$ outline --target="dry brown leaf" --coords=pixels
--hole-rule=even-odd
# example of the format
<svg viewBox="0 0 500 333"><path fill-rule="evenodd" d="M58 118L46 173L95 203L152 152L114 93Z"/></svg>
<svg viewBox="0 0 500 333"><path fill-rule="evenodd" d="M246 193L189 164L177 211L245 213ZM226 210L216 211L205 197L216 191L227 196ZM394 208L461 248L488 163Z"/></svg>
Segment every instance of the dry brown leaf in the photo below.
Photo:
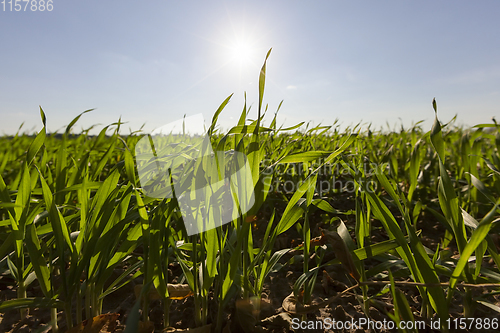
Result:
<svg viewBox="0 0 500 333"><path fill-rule="evenodd" d="M178 332L178 330L176 328L172 327L166 327L168 328L164 328L161 332L162 333L169 333Z"/></svg>
<svg viewBox="0 0 500 333"><path fill-rule="evenodd" d="M167 284L167 287L170 299L174 299L178 300L179 299L183 299L192 295L193 295L193 293L190 288L188 284Z"/></svg>
<svg viewBox="0 0 500 333"><path fill-rule="evenodd" d="M322 275L322 279L321 284L323 288L323 289L326 293L329 289L329 285L332 283L330 282L332 279L326 271L327 270L323 270Z"/></svg>
<svg viewBox="0 0 500 333"><path fill-rule="evenodd" d="M168 291L169 295L169 299L179 300L194 295L190 288L188 284L167 284ZM158 293L157 289L152 286L149 290L147 295L147 299L151 301L156 300L160 300L161 298L160 294ZM143 285L139 284L134 287L134 293L137 300L140 296L142 291Z"/></svg>
<svg viewBox="0 0 500 333"><path fill-rule="evenodd" d="M275 326L282 327L289 329L292 324L292 317L287 312L283 312L266 318L261 321L262 324L265 324L265 326L269 327L269 325Z"/></svg>
<svg viewBox="0 0 500 333"><path fill-rule="evenodd" d="M325 244L326 242L326 237L323 235L316 237L312 239L310 239L310 246L311 248L317 246L321 246ZM304 242L303 241L300 245L299 243L299 247L303 247L304 246Z"/></svg>
<svg viewBox="0 0 500 333"><path fill-rule="evenodd" d="M337 257L344 266L348 271L349 275L355 279L356 281L360 281L360 276L354 263L352 255L348 249L347 246L342 238L337 232L321 229L322 236L326 237L326 238L330 243Z"/></svg>
<svg viewBox="0 0 500 333"><path fill-rule="evenodd" d="M282 306L285 311L292 314L306 314L321 309L332 302L328 300L324 301L315 301L313 300L312 304L308 305L304 305L297 301L295 297L293 292L288 296L286 297L282 303Z"/></svg>
<svg viewBox="0 0 500 333"><path fill-rule="evenodd" d="M116 313L108 313L110 314L105 314L97 316L89 320L85 320L80 323L76 326L65 332L67 333L96 333L115 332L116 322L120 314ZM106 327L106 330L101 330Z"/></svg>

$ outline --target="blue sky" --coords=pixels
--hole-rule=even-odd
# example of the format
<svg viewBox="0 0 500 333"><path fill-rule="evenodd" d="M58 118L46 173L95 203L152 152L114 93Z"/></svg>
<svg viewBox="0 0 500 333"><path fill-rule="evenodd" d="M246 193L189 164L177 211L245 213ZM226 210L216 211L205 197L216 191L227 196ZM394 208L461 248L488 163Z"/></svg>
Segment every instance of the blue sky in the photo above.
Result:
<svg viewBox="0 0 500 333"><path fill-rule="evenodd" d="M267 51L273 48L268 64L268 74L264 99L269 105L268 122L280 102L284 100L278 119L279 124L292 125L302 121L329 126L337 119L344 125L372 123L373 128L406 125L425 119L424 129L430 129L434 115L430 101L436 96L440 120L447 121L457 114L459 124L491 123L491 116L500 115L500 42L499 1L259 1L189 1L155 0L146 1L110 0L63 1L54 0L52 12L11 11L7 2L5 10L0 7L0 134L14 134L23 121L26 132L41 129L38 105L45 109L49 131L60 130L82 111L92 108L96 110L83 116L74 128L75 132L96 124L98 129L121 118L126 123L123 133L138 129L145 123L148 131L183 117L202 113L208 123L221 102L233 92L233 97L220 118L221 129L228 129L237 122L243 106L243 95L246 90L248 105L253 105L249 118L256 118L258 98L258 75ZM246 57L235 56L234 51L239 45L247 48Z"/></svg>

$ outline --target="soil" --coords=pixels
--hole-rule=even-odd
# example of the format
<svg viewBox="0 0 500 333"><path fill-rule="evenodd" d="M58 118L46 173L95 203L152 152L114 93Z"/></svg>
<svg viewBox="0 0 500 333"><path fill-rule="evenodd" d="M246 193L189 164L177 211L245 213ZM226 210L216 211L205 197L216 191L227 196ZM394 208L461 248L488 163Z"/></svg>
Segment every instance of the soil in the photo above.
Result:
<svg viewBox="0 0 500 333"><path fill-rule="evenodd" d="M397 330L375 326L379 323L392 321L390 315L393 311L393 301L390 292L375 297L368 308L364 310L361 289L356 287L348 292L342 292L356 283L347 273L346 269L341 265L326 266L319 275L313 289L311 304L308 308L300 307L293 295L293 285L303 272L303 259L300 251L290 251L281 260L282 268L269 274L260 303L260 311L255 312L255 304L234 299L224 314L225 321L222 332L373 332L391 332ZM193 298L189 297L181 300L173 300L170 306L170 330L163 330L163 306L159 300L151 301L149 309L150 328L144 326L142 332L181 332L195 327ZM115 313L120 314L115 327L104 327L102 332L122 332L130 312L135 303L134 288L143 282L138 278L104 299L103 313ZM46 332L43 328L51 321L48 309L30 309L28 317L22 320L18 311L0 312L0 332ZM429 216L423 215L418 225L422 232L422 241L426 247L436 250L444 234L444 229ZM419 332L440 332L430 326L431 321L420 317L420 296L414 286L398 286L405 296L412 310L416 321L426 321L426 326ZM331 229L330 221L332 217L317 210L310 216L312 237L320 236L320 228ZM278 238L275 250L296 246L302 242L300 235L294 226ZM16 298L15 282L10 275L0 275L0 301ZM255 245L260 242L266 227L266 220L270 215L270 208L263 208L255 224ZM337 325L370 320L373 330L367 326L349 329L332 329L316 327L322 322L328 324L335 320ZM452 318L463 318L462 293L458 290L449 310ZM478 304L474 314L475 318L499 318L498 313L487 307ZM342 207L343 212L354 208L352 198L343 197L332 202L333 208ZM374 231L373 241L376 242L388 239L376 221L373 221ZM353 235L355 217L351 215L340 216ZM29 297L42 296L36 282L31 284L27 292ZM181 274L182 270L177 264L171 264L172 282ZM382 285L368 286L368 295L375 295L383 289ZM367 270L381 262L373 258L364 261ZM66 331L66 325L61 311L59 325L61 333ZM487 298L500 307L500 297L496 295ZM469 329L460 332L494 332L498 331L485 329L479 330ZM325 255L323 263L335 258L335 254L330 252ZM310 258L310 267L316 266L316 258L313 253ZM476 289L475 297L492 290ZM315 304L324 304L325 300L335 298L333 302L314 308ZM214 310L209 317L209 323L217 315ZM213 309L217 309L213 300L208 305ZM297 328L299 322L302 322L302 328ZM198 332L210 332L210 330L201 330ZM484 265L494 265L488 261Z"/></svg>

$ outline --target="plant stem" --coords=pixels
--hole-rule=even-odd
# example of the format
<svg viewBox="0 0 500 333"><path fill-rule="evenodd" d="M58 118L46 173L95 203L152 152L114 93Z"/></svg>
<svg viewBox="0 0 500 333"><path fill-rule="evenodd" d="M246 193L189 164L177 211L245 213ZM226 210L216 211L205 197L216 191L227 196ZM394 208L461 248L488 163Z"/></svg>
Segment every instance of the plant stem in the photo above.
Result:
<svg viewBox="0 0 500 333"><path fill-rule="evenodd" d="M17 292L18 299L24 299L27 297L26 290L22 276L21 274L21 279L19 282L19 286ZM20 311L21 320L27 317L28 313L28 309L26 308L21 308ZM19 273L22 274L22 273L23 272Z"/></svg>
<svg viewBox="0 0 500 333"><path fill-rule="evenodd" d="M197 327L201 326L202 322L201 317L200 300L200 296L201 291L199 285L200 284L199 280L198 267L198 258L197 247L198 239L197 235L192 235L193 253L193 274L194 288L193 293L194 291L195 313L195 322Z"/></svg>
<svg viewBox="0 0 500 333"><path fill-rule="evenodd" d="M85 305L85 319L90 320L88 319L92 318L91 313L91 292L89 282L87 279L86 286Z"/></svg>
<svg viewBox="0 0 500 333"><path fill-rule="evenodd" d="M58 333L57 313L57 308L51 308L51 320L52 332L54 333Z"/></svg>
<svg viewBox="0 0 500 333"><path fill-rule="evenodd" d="M79 283L77 290L77 296L76 294L77 299L76 306L76 319L77 323L79 323L83 321L82 316L82 298L81 287L81 283Z"/></svg>
<svg viewBox="0 0 500 333"><path fill-rule="evenodd" d="M170 316L169 316L171 301L172 303L171 299L167 298L163 300L164 312L164 327L165 329L169 327L170 325Z"/></svg>
<svg viewBox="0 0 500 333"><path fill-rule="evenodd" d="M68 299L65 303L64 309L66 321L67 328L68 330L72 328L73 327L73 323L71 309L72 311L71 303L71 299Z"/></svg>

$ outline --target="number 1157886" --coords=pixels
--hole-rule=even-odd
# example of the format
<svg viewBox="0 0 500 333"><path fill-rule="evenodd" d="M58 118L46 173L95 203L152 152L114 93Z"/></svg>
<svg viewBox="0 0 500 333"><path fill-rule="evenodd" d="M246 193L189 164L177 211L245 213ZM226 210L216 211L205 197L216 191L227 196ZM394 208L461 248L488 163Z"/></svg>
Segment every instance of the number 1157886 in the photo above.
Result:
<svg viewBox="0 0 500 333"><path fill-rule="evenodd" d="M53 10L53 0L11 0L5 1L7 0L2 0L1 3L3 11L51 11Z"/></svg>

